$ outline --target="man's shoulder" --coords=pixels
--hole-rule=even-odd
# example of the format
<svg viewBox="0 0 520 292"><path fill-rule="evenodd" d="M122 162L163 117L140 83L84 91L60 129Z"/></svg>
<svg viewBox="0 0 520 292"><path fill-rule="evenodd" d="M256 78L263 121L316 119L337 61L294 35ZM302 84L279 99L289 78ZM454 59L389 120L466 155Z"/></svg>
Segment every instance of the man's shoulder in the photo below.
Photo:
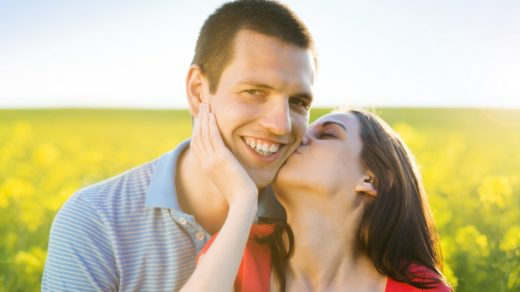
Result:
<svg viewBox="0 0 520 292"><path fill-rule="evenodd" d="M121 204L125 201L132 201L141 205L140 202L144 202L149 183L158 159L155 159L123 172L110 178L85 187L75 192L64 205L61 209L67 209L71 211L77 209L83 209L87 207L94 209L98 212L113 212L117 209L123 208L124 204Z"/></svg>
<svg viewBox="0 0 520 292"><path fill-rule="evenodd" d="M138 189L145 188L149 185L151 177L158 159L155 159L125 171L119 174L99 182L93 184L79 190L77 193L88 197L97 198L95 197L105 198L111 195L115 195Z"/></svg>
<svg viewBox="0 0 520 292"><path fill-rule="evenodd" d="M68 199L56 215L52 225L49 240L49 250L43 279L42 290L48 291L55 290L79 290L71 289L58 288L53 285L72 285L69 287L89 287L84 290L112 291L117 284L113 281L118 277L116 273L116 246L113 245L115 233L122 230L121 221L138 210L143 210L146 187L153 172L155 160L146 163L103 181L81 189ZM87 273L98 281L89 281L83 273ZM64 273L67 277L63 278Z"/></svg>

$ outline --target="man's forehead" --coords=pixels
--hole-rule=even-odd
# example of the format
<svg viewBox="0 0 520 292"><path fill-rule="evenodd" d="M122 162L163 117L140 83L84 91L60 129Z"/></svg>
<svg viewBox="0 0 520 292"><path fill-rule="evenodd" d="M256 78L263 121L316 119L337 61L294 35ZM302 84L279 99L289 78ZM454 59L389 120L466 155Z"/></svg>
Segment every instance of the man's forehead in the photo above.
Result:
<svg viewBox="0 0 520 292"><path fill-rule="evenodd" d="M312 54L309 50L292 45L275 38L256 32L248 30L243 30L236 36L239 40L237 45L238 51L235 51L232 58L224 70L222 74L233 76L229 81L234 84L229 84L236 87L245 86L254 86L258 88L291 92L291 95L303 95L312 100L313 92L313 86L315 75L315 66Z"/></svg>
<svg viewBox="0 0 520 292"><path fill-rule="evenodd" d="M310 60L313 70L315 71L317 66L316 61L316 55L313 48L302 47L281 38L253 30L245 28L238 31L233 40L233 52L232 57L234 58L237 52L262 53L262 51L269 50L275 53L286 50L288 50L292 56L296 51L298 55L305 55L306 59Z"/></svg>
<svg viewBox="0 0 520 292"><path fill-rule="evenodd" d="M237 49L236 48L237 39L244 39L248 43L247 41L254 38L258 38L271 39L272 41L279 42L291 47L305 51L309 55L309 59L313 60L314 70L316 71L318 67L317 53L315 47L312 43L307 46L302 46L290 41L282 39L278 36L271 35L267 33L257 30L253 27L245 26L238 30L234 37L233 42L233 49Z"/></svg>

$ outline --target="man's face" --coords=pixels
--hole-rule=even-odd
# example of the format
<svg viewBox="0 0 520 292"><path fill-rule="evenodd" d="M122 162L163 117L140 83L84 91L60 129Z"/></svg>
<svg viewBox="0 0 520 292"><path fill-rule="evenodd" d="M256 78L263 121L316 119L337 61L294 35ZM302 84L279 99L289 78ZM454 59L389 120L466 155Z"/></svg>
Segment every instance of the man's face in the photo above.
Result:
<svg viewBox="0 0 520 292"><path fill-rule="evenodd" d="M223 71L215 94L211 94L206 86L204 93L216 117L224 142L245 168L259 188L269 185L273 180L281 166L297 147L300 143L308 122L310 105L312 101L312 88L315 71L313 58L309 50L303 49L271 37L248 30L240 30L235 39L233 59Z"/></svg>

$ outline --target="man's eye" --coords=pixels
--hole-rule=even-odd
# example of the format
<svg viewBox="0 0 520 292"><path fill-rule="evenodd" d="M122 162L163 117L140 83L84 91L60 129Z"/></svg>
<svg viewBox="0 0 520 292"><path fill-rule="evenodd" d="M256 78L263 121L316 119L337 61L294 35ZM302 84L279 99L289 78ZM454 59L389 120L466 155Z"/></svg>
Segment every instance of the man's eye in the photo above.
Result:
<svg viewBox="0 0 520 292"><path fill-rule="evenodd" d="M310 109L310 105L306 100L299 98L291 98L290 101L291 104L295 106L300 107L306 110L308 110Z"/></svg>
<svg viewBox="0 0 520 292"><path fill-rule="evenodd" d="M260 90L254 89L249 89L244 91L247 93L253 95L261 95L264 93Z"/></svg>

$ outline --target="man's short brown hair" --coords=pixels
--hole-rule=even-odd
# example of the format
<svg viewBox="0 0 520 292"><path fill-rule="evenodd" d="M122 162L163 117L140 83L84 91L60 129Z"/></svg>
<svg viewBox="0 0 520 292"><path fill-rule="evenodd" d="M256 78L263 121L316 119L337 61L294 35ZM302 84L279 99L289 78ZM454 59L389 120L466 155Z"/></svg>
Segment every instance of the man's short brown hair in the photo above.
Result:
<svg viewBox="0 0 520 292"><path fill-rule="evenodd" d="M240 0L225 4L216 10L204 23L199 34L192 63L199 66L208 79L210 92L215 93L222 73L233 57L234 51L234 41L238 32L243 29L248 29L280 40L299 47L312 50L315 56L313 40L307 28L299 18L283 4L273 1L251 0Z"/></svg>

